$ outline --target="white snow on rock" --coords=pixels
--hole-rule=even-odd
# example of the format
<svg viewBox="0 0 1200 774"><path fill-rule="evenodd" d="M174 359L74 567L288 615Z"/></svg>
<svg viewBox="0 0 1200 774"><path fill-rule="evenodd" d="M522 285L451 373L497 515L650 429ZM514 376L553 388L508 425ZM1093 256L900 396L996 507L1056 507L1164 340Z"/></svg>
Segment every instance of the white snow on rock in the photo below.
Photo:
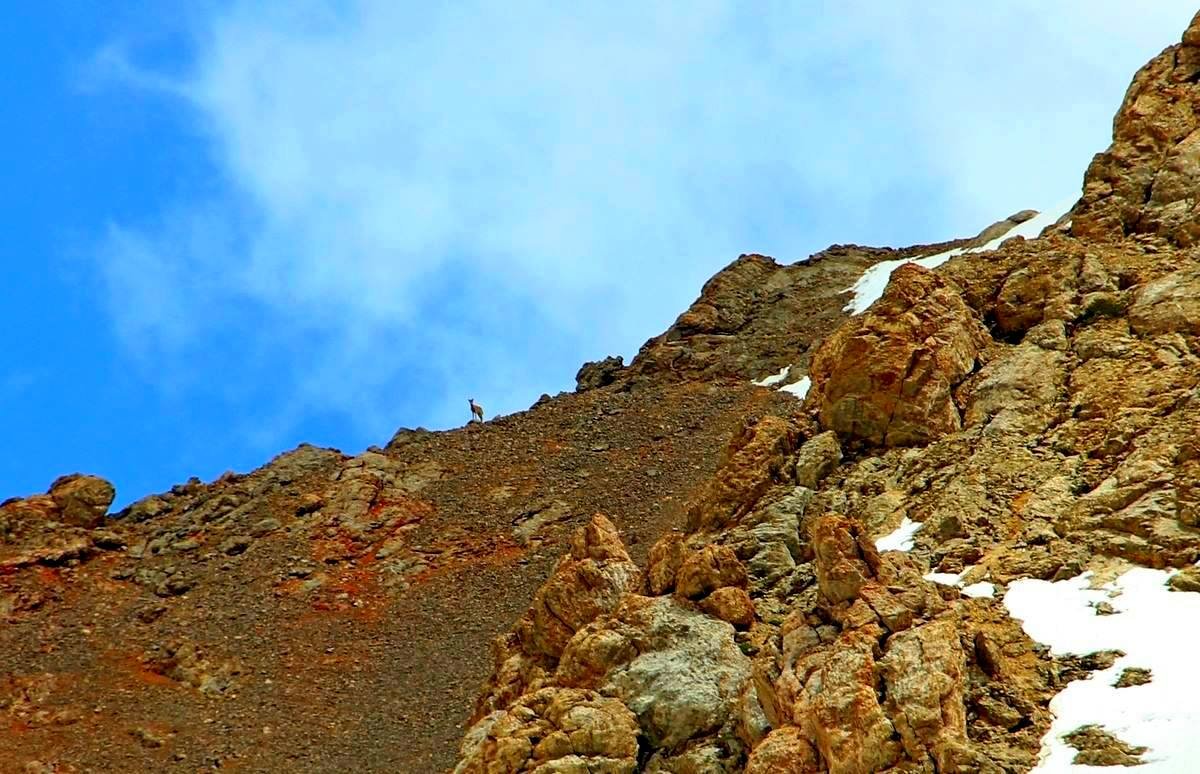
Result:
<svg viewBox="0 0 1200 774"><path fill-rule="evenodd" d="M929 269L936 268L957 255L995 250L1006 240L1019 236L1029 239L1035 238L1047 227L1053 224L1074 205L1077 197L1073 196L1068 200L1061 202L1023 223L982 245L971 248L959 248L913 259L901 259L880 262L868 268L855 284L845 291L854 294L843 310L855 315L860 314L881 297L894 270L907 263L915 263Z"/></svg>
<svg viewBox="0 0 1200 774"><path fill-rule="evenodd" d="M1061 737L1084 725L1099 725L1128 744L1149 747L1136 771L1140 774L1179 774L1200 770L1200 671L1196 666L1196 635L1200 628L1200 594L1170 591L1166 584L1172 572L1134 567L1112 582L1091 589L1089 572L1059 583L1025 578L1011 583L1003 601L1012 616L1020 620L1028 636L1049 646L1055 655L1082 654L1116 649L1124 653L1111 667L1070 684L1050 702L1054 720L1042 743L1040 762L1033 772L1047 774L1111 771L1107 768L1071 764L1076 752ZM1153 680L1145 684L1116 689L1113 685L1128 666L1150 669ZM1099 615L1095 605L1107 601L1116 614Z"/></svg>
<svg viewBox="0 0 1200 774"><path fill-rule="evenodd" d="M790 365L783 367L778 373L763 378L759 380L752 380L752 384L765 387L774 385L784 380L787 376L790 370Z"/></svg>
<svg viewBox="0 0 1200 774"><path fill-rule="evenodd" d="M995 591L995 586L992 582L982 581L962 587L961 592L964 596L975 598L990 598L994 597Z"/></svg>
<svg viewBox="0 0 1200 774"><path fill-rule="evenodd" d="M932 572L923 576L924 579L940 584L959 588L961 593L966 596L976 598L990 598L994 596L995 586L992 582L982 581L964 586L964 578L973 568L973 566L967 566L959 573L946 573Z"/></svg>
<svg viewBox="0 0 1200 774"><path fill-rule="evenodd" d="M958 586L962 583L963 577L970 568L970 567L964 569L961 573L946 573L932 572L923 576L924 579L941 585L954 586Z"/></svg>
<svg viewBox="0 0 1200 774"><path fill-rule="evenodd" d="M893 532L876 540L876 548L880 551L896 550L906 552L912 549L914 544L913 538L924 524L911 521L908 517L904 517L899 527Z"/></svg>
<svg viewBox="0 0 1200 774"><path fill-rule="evenodd" d="M796 381L777 388L781 391L789 393L801 399L805 397L811 385L811 379L806 375ZM790 366L786 366L777 373L758 380L752 380L753 385L765 387L772 386L785 380L789 374Z"/></svg>
<svg viewBox="0 0 1200 774"><path fill-rule="evenodd" d="M811 385L811 379L806 375L797 381L779 388L782 391L790 393L801 399L805 397Z"/></svg>

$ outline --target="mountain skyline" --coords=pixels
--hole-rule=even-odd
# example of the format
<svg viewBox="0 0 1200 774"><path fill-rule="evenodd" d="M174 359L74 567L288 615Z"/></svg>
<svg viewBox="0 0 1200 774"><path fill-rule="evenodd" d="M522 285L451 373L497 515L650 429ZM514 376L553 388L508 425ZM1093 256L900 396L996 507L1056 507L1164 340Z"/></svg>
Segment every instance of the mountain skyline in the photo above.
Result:
<svg viewBox="0 0 1200 774"><path fill-rule="evenodd" d="M964 10L947 3L881 11L867 3L743 12L729 4L617 6L592 14L479 4L451 19L406 5L301 3L271 15L247 3L195 3L171 18L143 3L126 2L100 13L57 4L17 14L11 36L43 45L9 47L9 68L24 75L9 96L23 120L10 127L6 257L20 298L5 307L4 348L12 360L0 386L8 449L0 466L2 496L40 491L63 470L93 471L115 481L122 504L195 475L209 480L227 469L246 470L302 440L352 451L385 441L398 426L450 427L466 421L471 395L493 415L524 409L542 393L570 389L579 364L614 353L629 357L694 298L704 280L742 252L761 252L790 263L833 243L909 244L967 235L1020 208L1043 208L1078 190L1078 172L1108 135L1111 112L1134 69L1187 21L1189 7L1165 2L1129 20L1118 3L1066 3L1046 12L1030 2Z"/></svg>

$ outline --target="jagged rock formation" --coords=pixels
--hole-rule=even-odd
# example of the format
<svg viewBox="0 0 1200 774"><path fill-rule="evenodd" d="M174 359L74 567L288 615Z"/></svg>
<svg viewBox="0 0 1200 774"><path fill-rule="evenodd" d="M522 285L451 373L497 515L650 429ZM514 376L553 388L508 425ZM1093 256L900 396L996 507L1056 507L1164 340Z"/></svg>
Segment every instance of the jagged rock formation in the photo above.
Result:
<svg viewBox="0 0 1200 774"><path fill-rule="evenodd" d="M906 264L864 314L848 315L846 289L875 264L989 243L1032 215L1022 211L968 240L896 250L838 246L789 267L762 256L743 256L715 276L669 330L648 342L630 365L615 357L581 367L576 393L541 400L529 411L449 433L402 430L384 447L353 456L305 445L252 473L181 485L105 519L113 490L90 476L62 479L46 494L0 504L0 770L155 771L176 767L238 770L725 773L1027 772L1045 751L1054 696L1100 669L1121 669L1115 688L1154 687L1159 672L1111 651L1057 656L1012 616L1005 597L1030 580L1112 579L1129 567L1176 568L1170 594L1196 594L1200 531L1200 264L1191 247L1200 231L1191 156L1200 99L1200 16L1176 45L1140 70L1115 120L1113 146L1092 163L1069 222L987 252L962 253L932 271ZM1056 736L1081 763L1136 764L1163 752L1096 723ZM1097 601L1095 615L1122 615L1115 605Z"/></svg>
<svg viewBox="0 0 1200 774"><path fill-rule="evenodd" d="M1181 44L1169 48L1137 72L1114 120L1113 143L1108 150L1097 155L1088 169L1083 195L1073 219L1073 233L1082 238L1116 238L1132 235L1154 236L1181 247L1194 245L1200 235L1196 206L1200 174L1200 96L1195 85L1200 81L1200 32L1193 24L1184 34Z"/></svg>
<svg viewBox="0 0 1200 774"><path fill-rule="evenodd" d="M1012 772L1033 769L1050 719L1049 700L1065 683L1112 662L1056 659L1024 633L992 591L1024 578L1058 580L1091 569L1110 573L1123 566L1187 567L1200 558L1200 532L1195 514L1197 401L1200 276L1191 254L1169 248L1193 245L1200 230L1190 146L1197 127L1200 15L1183 39L1139 72L1115 122L1113 147L1093 161L1071 226L988 253L962 255L934 272L909 264L896 270L884 295L863 315L843 322L786 365L806 369L812 383L801 413L739 433L691 511L687 534L664 536L649 553L646 584L579 632L565 648L601 651L583 672L637 715L645 742L631 771ZM687 699L672 696L653 718L629 699L673 677L665 667L685 660L673 640L625 651L628 609L686 617L693 610L722 625L740 646L706 668L712 702L694 717ZM754 310L773 275L753 256L718 276L667 337L647 344L642 369L679 341L736 333L761 324ZM1080 764L1138 764L1149 750L1093 725L1064 736ZM911 552L878 551L875 540L903 524L918 524ZM615 691L611 676L633 654L661 667L638 672L632 690ZM572 689L581 670L559 663L548 684ZM701 346L711 363L736 362L733 345ZM673 711L706 721L663 725ZM1190 589L1191 568L1172 579L1174 589ZM735 617L717 596L739 597ZM489 760L494 771L530 771ZM981 580L982 594L958 590ZM751 273L750 290L732 278ZM730 674L737 687L718 691Z"/></svg>
<svg viewBox="0 0 1200 774"><path fill-rule="evenodd" d="M955 289L931 272L913 263L897 268L882 298L852 325L843 325L829 338L815 356L809 368L816 387L811 393L818 405L820 424L846 438L860 439L878 447L922 444L961 428L961 418L951 393L975 370L981 354L991 340L987 330Z"/></svg>

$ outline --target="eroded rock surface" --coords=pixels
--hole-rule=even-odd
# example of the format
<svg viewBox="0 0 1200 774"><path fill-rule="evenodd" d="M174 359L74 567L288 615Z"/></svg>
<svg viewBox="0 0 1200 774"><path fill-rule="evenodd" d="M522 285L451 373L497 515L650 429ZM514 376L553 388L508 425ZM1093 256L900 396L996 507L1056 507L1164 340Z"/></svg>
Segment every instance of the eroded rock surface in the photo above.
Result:
<svg viewBox="0 0 1200 774"><path fill-rule="evenodd" d="M1134 566L1172 568L1172 596L1200 591L1200 280L1194 163L1200 36L1195 21L1179 44L1139 71L1115 121L1113 146L1088 169L1079 206L1040 236L954 257L935 270L901 266L883 296L861 316L847 313L847 290L870 265L985 243L1031 215L1022 212L969 240L895 250L838 245L791 266L747 254L716 275L667 332L648 341L630 365L612 358L583 366L576 393L543 398L529 411L449 432L401 429L387 445L352 456L304 445L253 472L184 483L107 517L112 487L83 476L59 480L48 493L0 504L0 769L54 771L204 769L510 772L798 773L1027 772L1036 765L1056 693L1121 657L1116 651L1058 656L1032 640L1004 603L1014 581L1089 578L1098 585ZM1134 736L1087 724L1063 736L1082 763L1134 765L1149 758ZM1153 687L1163 671L1131 663L1105 683L1129 692ZM777 390L809 377L807 398ZM1096 616L1121 615L1118 605L1098 601Z"/></svg>
<svg viewBox="0 0 1200 774"><path fill-rule="evenodd" d="M813 383L809 399L816 407L822 425L848 439L860 439L874 445L895 446L921 444L961 428L963 418L953 399L953 390L973 372L990 340L988 332L954 287L930 271L911 263L896 269L882 298L865 314L837 330L814 355L810 372Z"/></svg>
<svg viewBox="0 0 1200 774"><path fill-rule="evenodd" d="M1072 232L1082 238L1118 238L1129 235L1152 235L1183 247L1194 245L1200 237L1200 220L1195 209L1200 186L1200 15L1192 21L1179 44L1169 48L1138 71L1115 118L1112 146L1093 160L1086 174L1083 196L1073 216Z"/></svg>

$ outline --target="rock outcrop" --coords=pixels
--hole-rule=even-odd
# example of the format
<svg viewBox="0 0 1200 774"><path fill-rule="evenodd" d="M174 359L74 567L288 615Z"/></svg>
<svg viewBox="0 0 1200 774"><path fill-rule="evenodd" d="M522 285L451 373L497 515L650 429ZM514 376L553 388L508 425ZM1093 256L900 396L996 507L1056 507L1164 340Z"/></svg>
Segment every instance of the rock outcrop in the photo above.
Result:
<svg viewBox="0 0 1200 774"><path fill-rule="evenodd" d="M980 320L949 282L915 264L905 264L895 271L883 297L864 315L836 331L815 354L809 371L813 382L809 398L817 407L821 425L847 439L860 439L873 445L894 446L921 444L961 428L961 415L953 399L954 389L972 373L991 339Z"/></svg>
<svg viewBox="0 0 1200 774"><path fill-rule="evenodd" d="M1167 49L1137 72L1114 120L1112 146L1095 157L1085 175L1083 196L1073 215L1072 232L1083 239L1115 239L1132 235L1155 237L1185 248L1200 242L1200 214L1197 210L1197 193L1200 189L1200 13L1184 33L1181 43Z"/></svg>
<svg viewBox="0 0 1200 774"><path fill-rule="evenodd" d="M604 387L613 383L617 380L625 366L622 356L610 356L598 361L585 363L578 371L576 377L577 391L582 391Z"/></svg>
<svg viewBox="0 0 1200 774"><path fill-rule="evenodd" d="M781 365L812 379L808 397L789 418L758 417L734 435L717 470L690 504L686 532L664 536L648 552L645 588L581 630L568 646L553 681L618 698L637 717L645 771L788 771L839 774L910 771L1019 773L1034 768L1050 718L1049 701L1067 683L1113 663L1111 653L1056 658L1028 636L1002 603L1005 586L1024 579L1063 580L1089 570L1106 577L1132 566L1186 568L1170 580L1177 593L1195 593L1193 563L1200 558L1199 462L1200 273L1188 248L1200 235L1194 210L1200 178L1189 165L1200 100L1200 16L1177 45L1140 70L1115 122L1113 147L1093 161L1071 225L1048 230L1037 240L1012 239L993 252L964 253L934 272L909 263L895 270L882 297L861 315L839 321ZM763 260L746 256L712 282L667 338L650 342L630 374L662 367L669 348L710 334L736 338L752 326L774 274ZM646 693L646 671L634 691L612 677L636 662L705 665L706 675L731 675L729 691L710 685L702 711L693 695ZM1095 725L1064 735L1082 763L1138 763L1147 750ZM695 634L692 647L656 633L655 619ZM1122 673L1120 686L1155 679L1144 670ZM735 655L716 642L735 642L749 660L749 677ZM724 359L712 348L701 373ZM694 648L714 655L692 662Z"/></svg>
<svg viewBox="0 0 1200 774"><path fill-rule="evenodd" d="M1115 120L1113 146L1090 165L1079 205L1039 236L992 243L1032 215L1023 211L967 240L895 250L838 245L791 266L746 254L716 275L670 329L647 343L629 366L614 357L581 368L576 392L543 399L528 411L452 431L400 430L387 446L352 456L304 445L253 472L184 483L107 516L113 488L95 477L64 477L43 494L0 504L0 770L163 770L178 765L260 771L647 772L651 774L1027 773L1047 754L1097 766L1167 760L1163 740L1089 721L1065 730L1056 695L1100 669L1088 689L1152 692L1167 680L1145 652L1064 653L1032 639L1046 634L1009 610L1021 589L1066 589L1086 600L1070 610L1118 628L1135 612L1116 577L1160 578L1156 594L1187 602L1200 581L1200 271L1196 159L1200 21L1138 74ZM883 296L859 315L846 292L871 265L984 244L933 269L897 267Z"/></svg>

